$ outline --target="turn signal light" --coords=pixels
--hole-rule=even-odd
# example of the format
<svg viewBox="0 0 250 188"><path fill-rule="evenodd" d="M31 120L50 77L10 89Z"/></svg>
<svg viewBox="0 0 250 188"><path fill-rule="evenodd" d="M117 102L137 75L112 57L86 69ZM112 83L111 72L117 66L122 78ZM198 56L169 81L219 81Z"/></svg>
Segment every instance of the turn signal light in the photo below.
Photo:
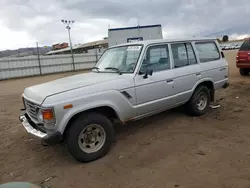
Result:
<svg viewBox="0 0 250 188"><path fill-rule="evenodd" d="M73 107L73 105L72 104L68 104L64 106L64 109L68 109Z"/></svg>
<svg viewBox="0 0 250 188"><path fill-rule="evenodd" d="M45 120L49 121L54 119L54 114L52 109L44 109L46 110L42 110L43 121L44 120Z"/></svg>

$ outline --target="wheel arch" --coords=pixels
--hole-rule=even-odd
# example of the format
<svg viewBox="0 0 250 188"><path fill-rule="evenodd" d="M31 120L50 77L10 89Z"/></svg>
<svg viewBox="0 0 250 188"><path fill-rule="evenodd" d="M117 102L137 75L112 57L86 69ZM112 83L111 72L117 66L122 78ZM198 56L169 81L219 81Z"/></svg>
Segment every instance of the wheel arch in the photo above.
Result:
<svg viewBox="0 0 250 188"><path fill-rule="evenodd" d="M71 124L80 116L86 113L90 113L92 112L99 113L107 117L111 120L114 119L118 119L116 120L120 121L120 118L116 111L111 107L106 105L104 106L100 106L88 109L86 109L76 113L69 118L68 122L67 122L63 132L63 139L64 139L66 134L69 129Z"/></svg>
<svg viewBox="0 0 250 188"><path fill-rule="evenodd" d="M214 101L215 99L215 88L214 83L212 79L206 79L208 80L203 80L196 84L194 87L192 94L190 98L192 97L196 89L202 85L204 85L208 88L210 93L211 101Z"/></svg>

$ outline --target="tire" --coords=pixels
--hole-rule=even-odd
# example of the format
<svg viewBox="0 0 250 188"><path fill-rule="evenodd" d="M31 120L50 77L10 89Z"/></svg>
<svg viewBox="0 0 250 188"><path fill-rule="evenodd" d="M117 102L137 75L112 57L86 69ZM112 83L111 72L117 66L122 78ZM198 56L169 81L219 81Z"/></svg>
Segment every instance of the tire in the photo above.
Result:
<svg viewBox="0 0 250 188"><path fill-rule="evenodd" d="M246 76L249 75L250 70L248 69L244 69L242 68L238 71L240 71L240 75L242 76Z"/></svg>
<svg viewBox="0 0 250 188"><path fill-rule="evenodd" d="M199 116L204 115L207 111L211 100L211 96L209 90L205 85L200 85L202 86L198 86L194 92L190 100L188 101L187 106L187 111L190 115ZM202 103L197 102L202 98L200 97L203 97L205 101L205 97L206 98L206 102L203 103L205 104L198 106Z"/></svg>
<svg viewBox="0 0 250 188"><path fill-rule="evenodd" d="M66 147L70 155L72 155L77 161L84 162L88 162L96 160L102 157L107 154L111 147L114 141L115 136L115 132L112 124L110 120L105 116L101 114L95 113L88 113L82 115L73 122L67 132L65 141ZM101 136L103 138L101 141Z"/></svg>

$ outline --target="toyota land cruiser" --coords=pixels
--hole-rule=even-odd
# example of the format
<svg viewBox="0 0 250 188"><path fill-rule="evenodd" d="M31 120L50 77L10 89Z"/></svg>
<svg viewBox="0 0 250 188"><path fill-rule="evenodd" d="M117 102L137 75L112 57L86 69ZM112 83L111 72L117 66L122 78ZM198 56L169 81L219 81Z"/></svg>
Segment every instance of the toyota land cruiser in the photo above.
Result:
<svg viewBox="0 0 250 188"><path fill-rule="evenodd" d="M215 39L194 39L189 40L160 40L142 41L115 46L106 50L91 72L77 75L26 88L23 94L23 100L25 108L20 118L25 129L33 135L40 138L45 144L52 145L64 141L68 151L76 160L83 162L93 161L105 155L110 149L115 137L114 122L120 122L122 125L129 121L134 121L184 104L191 114L197 116L203 115L207 110L210 102L214 100L215 90L228 86L228 64Z"/></svg>

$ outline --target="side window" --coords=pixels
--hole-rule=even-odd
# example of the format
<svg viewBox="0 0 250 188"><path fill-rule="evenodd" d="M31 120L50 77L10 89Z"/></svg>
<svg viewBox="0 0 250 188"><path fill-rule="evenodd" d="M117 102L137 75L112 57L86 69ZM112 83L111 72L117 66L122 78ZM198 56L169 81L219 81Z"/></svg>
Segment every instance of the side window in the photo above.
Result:
<svg viewBox="0 0 250 188"><path fill-rule="evenodd" d="M152 69L154 72L170 69L170 66L169 53L167 45L160 45L156 46L153 46L148 48L142 64L140 72L143 73L144 73L147 67Z"/></svg>
<svg viewBox="0 0 250 188"><path fill-rule="evenodd" d="M183 67L189 65L196 64L197 62L194 52L194 51L191 44L189 43L178 43L174 44L171 44L172 54L173 54L174 66L176 68Z"/></svg>
<svg viewBox="0 0 250 188"><path fill-rule="evenodd" d="M195 44L199 57L201 63L212 61L214 61L220 59L220 52L219 52L217 47L215 43L213 42L196 42Z"/></svg>
<svg viewBox="0 0 250 188"><path fill-rule="evenodd" d="M186 43L187 53L188 55L189 65L196 64L197 64L197 62L194 52L192 45L190 43Z"/></svg>

